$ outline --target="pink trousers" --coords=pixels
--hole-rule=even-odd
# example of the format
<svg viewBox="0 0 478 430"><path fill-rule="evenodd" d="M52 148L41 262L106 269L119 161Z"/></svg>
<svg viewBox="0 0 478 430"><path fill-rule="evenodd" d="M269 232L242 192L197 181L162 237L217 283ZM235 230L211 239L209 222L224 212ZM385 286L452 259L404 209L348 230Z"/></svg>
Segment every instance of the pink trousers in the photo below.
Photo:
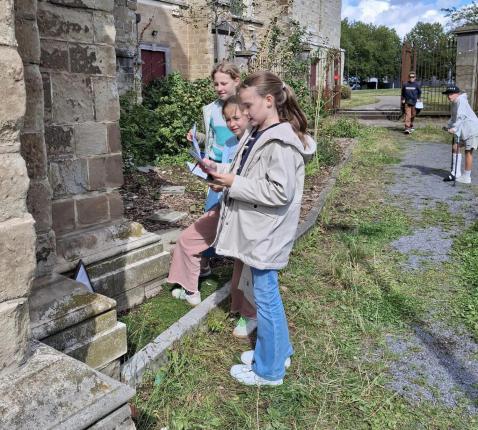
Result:
<svg viewBox="0 0 478 430"><path fill-rule="evenodd" d="M176 283L182 286L186 290L194 293L198 291L198 282L200 270L201 258L201 253L209 248L215 239L217 227L219 219L220 209L216 207L203 215L190 226L182 232L176 242L173 253L168 278L168 283ZM255 308L245 299L243 292L238 287L243 265L241 261L235 260L233 273L231 283L231 312L238 312L243 316L250 318L256 318L256 313Z"/></svg>

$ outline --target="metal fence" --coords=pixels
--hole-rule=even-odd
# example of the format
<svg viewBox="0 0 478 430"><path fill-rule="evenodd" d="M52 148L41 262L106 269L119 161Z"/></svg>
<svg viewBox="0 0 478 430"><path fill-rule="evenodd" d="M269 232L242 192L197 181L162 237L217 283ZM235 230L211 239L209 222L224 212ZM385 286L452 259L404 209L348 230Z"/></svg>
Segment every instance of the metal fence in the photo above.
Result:
<svg viewBox="0 0 478 430"><path fill-rule="evenodd" d="M415 71L417 78L417 82L421 83L422 95L422 100L424 104L424 112L431 115L435 114L440 115L448 113L450 108L448 100L446 96L442 94L447 85L454 84L456 79L456 57L457 51L455 38L450 38L435 42L435 46L425 48L418 46L413 46L409 43L405 42L402 47L401 83L406 82L410 71Z"/></svg>

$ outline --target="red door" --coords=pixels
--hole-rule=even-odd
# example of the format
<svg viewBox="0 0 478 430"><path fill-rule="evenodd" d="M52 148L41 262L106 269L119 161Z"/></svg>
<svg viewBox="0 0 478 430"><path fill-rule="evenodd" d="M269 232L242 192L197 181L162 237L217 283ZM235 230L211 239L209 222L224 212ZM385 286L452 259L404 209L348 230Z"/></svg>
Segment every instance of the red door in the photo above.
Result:
<svg viewBox="0 0 478 430"><path fill-rule="evenodd" d="M310 67L309 86L310 89L315 89L317 85L317 63L313 63Z"/></svg>
<svg viewBox="0 0 478 430"><path fill-rule="evenodd" d="M141 50L142 68L142 80L144 85L148 84L153 80L167 76L166 75L166 63L165 52L159 51L155 51Z"/></svg>

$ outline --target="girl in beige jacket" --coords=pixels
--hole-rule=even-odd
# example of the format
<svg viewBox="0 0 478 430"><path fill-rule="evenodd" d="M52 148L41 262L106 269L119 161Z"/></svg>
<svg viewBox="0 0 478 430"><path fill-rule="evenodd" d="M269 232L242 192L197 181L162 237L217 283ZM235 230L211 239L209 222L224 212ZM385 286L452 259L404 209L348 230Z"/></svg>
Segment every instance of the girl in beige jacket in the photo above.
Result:
<svg viewBox="0 0 478 430"><path fill-rule="evenodd" d="M254 297L257 309L257 340L255 350L243 353L241 357L243 364L231 367L231 375L238 381L247 385L277 385L282 384L286 366L290 363L290 357L293 352L289 339L286 317L279 291L278 270L286 266L293 244L299 218L305 171L305 161L314 153L316 146L312 138L306 134L307 120L298 105L292 90L271 72L258 72L248 77L240 87L239 96L253 129L241 139L236 157L231 165L217 164L207 160L208 172L213 178L215 184L226 187L215 242L216 253L236 258L251 267Z"/></svg>

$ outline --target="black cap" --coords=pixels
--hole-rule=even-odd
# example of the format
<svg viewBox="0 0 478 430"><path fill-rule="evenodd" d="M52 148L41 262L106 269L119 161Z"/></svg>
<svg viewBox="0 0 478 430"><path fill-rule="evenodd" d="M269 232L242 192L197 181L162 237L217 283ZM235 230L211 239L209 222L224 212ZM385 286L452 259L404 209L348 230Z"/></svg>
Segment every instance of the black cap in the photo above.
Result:
<svg viewBox="0 0 478 430"><path fill-rule="evenodd" d="M444 92L441 93L445 95L459 93L461 92L458 86L454 85L449 85Z"/></svg>

